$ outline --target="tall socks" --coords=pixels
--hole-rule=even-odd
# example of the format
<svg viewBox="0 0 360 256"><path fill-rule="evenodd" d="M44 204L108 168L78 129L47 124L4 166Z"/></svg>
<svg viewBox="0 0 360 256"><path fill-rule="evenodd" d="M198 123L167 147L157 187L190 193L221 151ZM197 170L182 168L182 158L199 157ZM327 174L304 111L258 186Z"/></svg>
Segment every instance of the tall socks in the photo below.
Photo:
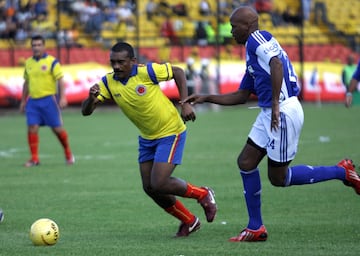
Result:
<svg viewBox="0 0 360 256"><path fill-rule="evenodd" d="M254 230L256 230L263 224L262 220L261 211L261 183L259 171L257 168L249 172L239 171L242 177L244 190L244 194L246 202L249 218L249 222L247 228Z"/></svg>

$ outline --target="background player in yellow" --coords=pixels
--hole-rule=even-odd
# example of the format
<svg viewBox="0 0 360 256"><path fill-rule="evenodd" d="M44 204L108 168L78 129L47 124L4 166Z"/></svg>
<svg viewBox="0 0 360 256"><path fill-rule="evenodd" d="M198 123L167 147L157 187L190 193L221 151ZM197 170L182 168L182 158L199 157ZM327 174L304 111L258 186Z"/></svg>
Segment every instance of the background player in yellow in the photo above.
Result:
<svg viewBox="0 0 360 256"><path fill-rule="evenodd" d="M186 137L186 121L195 121L195 114L190 104L181 102L181 117L176 108L160 89L159 82L174 79L179 92L181 101L187 97L186 79L184 71L180 68L167 63L161 64L155 63L137 64L132 46L124 42L119 42L112 47L110 53L110 60L113 72L107 74L96 84L90 88L88 98L82 103L82 114L86 116L91 114L99 103L110 99L114 100L124 113L140 131L139 142L139 154L138 159L144 192L167 212L181 221L176 237L182 237L187 236L200 228L200 219L190 212L175 196L195 198L203 208L208 222L212 222L216 216L217 207L213 190L207 187L197 187L172 175L176 165L181 164Z"/></svg>
<svg viewBox="0 0 360 256"><path fill-rule="evenodd" d="M39 137L38 132L40 126L49 126L57 137L64 149L66 164L72 165L75 160L70 148L67 131L63 128L63 123L60 108L67 107L67 101L65 95L65 87L63 79L63 73L60 64L56 58L46 53L45 48L45 39L39 35L31 38L31 44L33 56L26 60L25 65L23 91L20 106L20 111L26 113L28 132L28 142L31 155L31 159L24 163L26 167L36 166L40 164L38 150L39 152Z"/></svg>

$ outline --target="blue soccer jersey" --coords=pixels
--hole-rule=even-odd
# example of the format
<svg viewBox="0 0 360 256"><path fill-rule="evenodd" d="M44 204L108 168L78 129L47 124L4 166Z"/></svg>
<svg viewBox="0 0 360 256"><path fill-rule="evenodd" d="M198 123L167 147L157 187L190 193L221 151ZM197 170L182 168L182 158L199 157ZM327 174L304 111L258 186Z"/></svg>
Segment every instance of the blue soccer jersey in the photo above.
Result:
<svg viewBox="0 0 360 256"><path fill-rule="evenodd" d="M282 61L284 76L282 83L279 100L281 102L290 97L298 95L300 90L297 80L297 77L292 65L285 51L283 50L278 42L269 32L257 30L250 35L246 44L246 72L244 78L241 83L239 88L249 90L258 97L258 105L261 107L271 107L272 95L272 88L270 70L270 59L276 56Z"/></svg>
<svg viewBox="0 0 360 256"><path fill-rule="evenodd" d="M357 79L355 80L360 81L360 60L357 66L356 70L353 75L352 78Z"/></svg>

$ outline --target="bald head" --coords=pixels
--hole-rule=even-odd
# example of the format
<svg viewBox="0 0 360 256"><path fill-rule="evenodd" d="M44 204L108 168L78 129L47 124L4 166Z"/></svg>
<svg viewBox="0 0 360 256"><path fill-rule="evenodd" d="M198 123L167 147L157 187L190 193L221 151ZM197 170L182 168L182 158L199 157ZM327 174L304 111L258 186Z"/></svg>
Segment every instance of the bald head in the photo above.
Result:
<svg viewBox="0 0 360 256"><path fill-rule="evenodd" d="M255 9L249 6L243 6L236 8L232 13L230 19L238 20L242 22L247 21L247 22L252 21L258 21L258 15Z"/></svg>
<svg viewBox="0 0 360 256"><path fill-rule="evenodd" d="M256 11L252 7L246 6L243 6L236 8L232 13L230 17L230 22L232 26L232 31L231 31L234 38L239 44L245 44L250 34L255 31L258 30L258 15Z"/></svg>

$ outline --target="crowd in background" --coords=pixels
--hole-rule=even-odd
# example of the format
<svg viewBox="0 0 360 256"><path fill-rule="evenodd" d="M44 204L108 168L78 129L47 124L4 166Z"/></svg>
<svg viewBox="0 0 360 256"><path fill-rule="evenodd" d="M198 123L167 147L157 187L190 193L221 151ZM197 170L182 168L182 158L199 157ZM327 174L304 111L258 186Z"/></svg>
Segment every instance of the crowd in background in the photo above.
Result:
<svg viewBox="0 0 360 256"><path fill-rule="evenodd" d="M82 46L77 43L77 39L81 33L90 37L95 41L102 42L101 32L106 29L124 25L127 31L135 31L137 21L136 17L137 9L136 0L59 0L59 8L62 13L69 16L73 21L70 27L57 30L56 16L50 14L49 0L31 0L27 1L13 0L0 0L0 39L10 39L19 44L23 43L34 34L40 34L47 38L57 39L60 46ZM216 29L219 29L220 43L227 44L231 42L231 27L227 18L233 9L241 5L252 5L260 13L268 13L272 15L274 25L294 24L299 26L303 17L299 10L293 10L289 7L282 13L278 13L273 4L272 0L220 0L218 6L212 6L209 0L198 0L198 14L206 19L192 20L196 25L191 43L202 45L215 43ZM163 21L159 26L159 35L168 38L171 44L176 44L180 42L176 34L178 24L174 21L173 17L189 17L189 8L184 1L147 0L144 14L148 22L154 22L155 17L162 17ZM311 0L302 0L304 9L304 18L308 19L311 4ZM219 16L219 24L214 24L212 17Z"/></svg>
<svg viewBox="0 0 360 256"><path fill-rule="evenodd" d="M96 38L100 33L104 22L111 22L118 23L125 22L134 27L135 1L109 1L103 0L99 1L91 0L67 0L59 1L61 12L66 14L73 18L73 23L70 28L57 30L56 14L50 15L49 10L50 7L48 1L44 0L28 1L24 4L18 0L0 0L0 38L13 40L18 43L24 42L29 37L40 34L46 38L58 39L62 43L67 43L76 38L81 31L92 35Z"/></svg>
<svg viewBox="0 0 360 256"><path fill-rule="evenodd" d="M46 0L37 0L36 2L30 1L26 4L22 5L20 1L14 0L0 0L0 38L4 39L12 39L16 41L22 41L31 36L35 34L44 34L48 37L50 36L54 36L55 28L54 24L48 20L48 6Z"/></svg>

